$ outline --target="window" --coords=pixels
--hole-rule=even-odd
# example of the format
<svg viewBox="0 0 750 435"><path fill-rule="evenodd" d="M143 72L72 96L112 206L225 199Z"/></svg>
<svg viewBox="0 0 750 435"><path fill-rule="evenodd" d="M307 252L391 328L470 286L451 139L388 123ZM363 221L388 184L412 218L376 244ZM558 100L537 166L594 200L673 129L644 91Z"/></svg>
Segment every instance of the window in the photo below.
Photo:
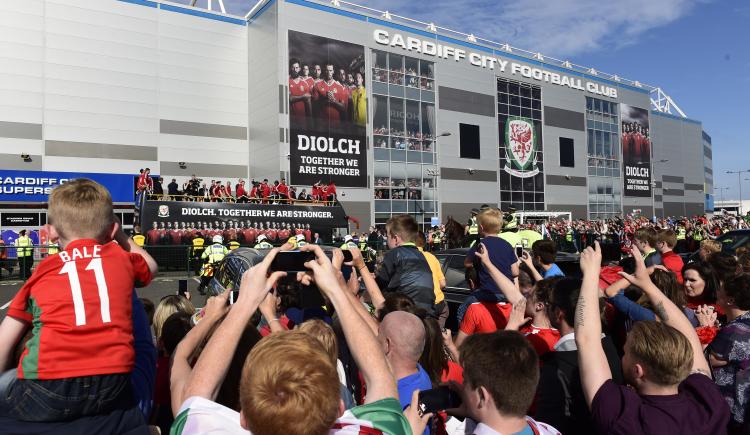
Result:
<svg viewBox="0 0 750 435"><path fill-rule="evenodd" d="M574 140L570 138L559 137L559 144L560 166L563 167L568 167L572 168L575 167L574 144Z"/></svg>
<svg viewBox="0 0 750 435"><path fill-rule="evenodd" d="M479 127L480 126L460 123L459 126L460 156L462 158L480 159L480 150Z"/></svg>

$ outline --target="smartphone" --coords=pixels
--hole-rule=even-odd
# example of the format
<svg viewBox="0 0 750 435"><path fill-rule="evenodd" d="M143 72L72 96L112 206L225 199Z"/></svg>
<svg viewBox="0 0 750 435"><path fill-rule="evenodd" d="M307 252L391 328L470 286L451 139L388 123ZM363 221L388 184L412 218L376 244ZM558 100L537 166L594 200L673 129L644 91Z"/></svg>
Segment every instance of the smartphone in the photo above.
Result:
<svg viewBox="0 0 750 435"><path fill-rule="evenodd" d="M182 279L178 281L178 290L177 294L182 296L187 297L188 288L188 284L187 280Z"/></svg>
<svg viewBox="0 0 750 435"><path fill-rule="evenodd" d="M282 251L277 253L270 266L270 271L297 272L303 272L308 270L304 265L306 262L314 260L316 257L314 252L310 251Z"/></svg>
<svg viewBox="0 0 750 435"><path fill-rule="evenodd" d="M449 386L445 385L437 388L423 391L420 391L418 397L420 410L424 413L433 413L449 409L458 408L462 403L460 396L454 391L449 388Z"/></svg>
<svg viewBox="0 0 750 435"><path fill-rule="evenodd" d="M521 244L517 244L515 247L515 253L518 258L521 258L523 255L524 250L522 245Z"/></svg>
<svg viewBox="0 0 750 435"><path fill-rule="evenodd" d="M342 251L344 259L344 262L349 262L353 260L353 256L350 250L347 249L343 249Z"/></svg>

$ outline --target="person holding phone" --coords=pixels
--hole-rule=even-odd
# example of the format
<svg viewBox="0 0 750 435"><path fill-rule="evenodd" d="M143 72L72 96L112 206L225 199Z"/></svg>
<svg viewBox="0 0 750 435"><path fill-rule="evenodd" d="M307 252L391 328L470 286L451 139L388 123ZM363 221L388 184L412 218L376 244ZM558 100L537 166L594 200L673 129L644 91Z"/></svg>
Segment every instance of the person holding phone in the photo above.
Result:
<svg viewBox="0 0 750 435"><path fill-rule="evenodd" d="M531 272L535 281L561 276L566 276L555 262L557 251L557 247L554 241L545 239L535 242L532 246L531 256L526 251L518 258L527 266Z"/></svg>

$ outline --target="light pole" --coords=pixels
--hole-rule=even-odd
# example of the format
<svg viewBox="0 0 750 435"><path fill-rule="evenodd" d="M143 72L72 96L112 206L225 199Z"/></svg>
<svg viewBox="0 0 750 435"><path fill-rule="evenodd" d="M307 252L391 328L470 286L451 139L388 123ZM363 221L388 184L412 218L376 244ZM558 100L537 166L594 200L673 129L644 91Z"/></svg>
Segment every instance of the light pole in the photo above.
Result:
<svg viewBox="0 0 750 435"><path fill-rule="evenodd" d="M722 203L723 206L724 198L723 193L724 191L729 189L729 187L722 187L714 186L714 190L719 190L720 192L720 200Z"/></svg>
<svg viewBox="0 0 750 435"><path fill-rule="evenodd" d="M726 171L727 174L736 174L738 175L739 197L739 202L738 215L742 217L742 194L741 179L741 175L744 173L750 173L750 170L738 170L736 171Z"/></svg>

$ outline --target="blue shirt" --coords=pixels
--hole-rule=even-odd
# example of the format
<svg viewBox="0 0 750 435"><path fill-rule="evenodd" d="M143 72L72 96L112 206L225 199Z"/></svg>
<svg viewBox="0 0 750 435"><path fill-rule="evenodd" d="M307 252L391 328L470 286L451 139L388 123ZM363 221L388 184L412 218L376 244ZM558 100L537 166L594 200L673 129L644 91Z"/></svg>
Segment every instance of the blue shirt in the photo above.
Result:
<svg viewBox="0 0 750 435"><path fill-rule="evenodd" d="M546 270L543 275L544 280L545 279L560 276L564 277L565 275L559 267L554 262L550 268L550 269Z"/></svg>
<svg viewBox="0 0 750 435"><path fill-rule="evenodd" d="M432 389L432 384L428 375L421 365L417 364L418 372L398 380L397 385L400 403L403 409L410 405L413 392L417 389L421 391ZM430 426L428 425L423 434L426 435L430 435Z"/></svg>
<svg viewBox="0 0 750 435"><path fill-rule="evenodd" d="M489 253L492 264L502 273L512 281L513 277L511 266L517 262L514 248L506 241L498 237L484 237L481 241L485 246ZM488 290L495 294L503 294L488 272L480 262L476 267L479 280L479 287L484 290ZM466 255L469 260L474 261L477 246L472 247Z"/></svg>

